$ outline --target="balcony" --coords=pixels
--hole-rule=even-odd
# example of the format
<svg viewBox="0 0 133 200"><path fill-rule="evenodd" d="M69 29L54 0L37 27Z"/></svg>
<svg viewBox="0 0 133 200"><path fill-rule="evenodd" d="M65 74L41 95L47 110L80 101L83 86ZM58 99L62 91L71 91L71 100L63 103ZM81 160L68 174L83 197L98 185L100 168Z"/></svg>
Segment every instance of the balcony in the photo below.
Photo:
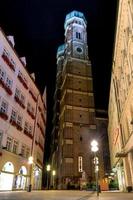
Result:
<svg viewBox="0 0 133 200"><path fill-rule="evenodd" d="M24 130L23 129L20 124L16 124L16 128L20 131Z"/></svg>
<svg viewBox="0 0 133 200"><path fill-rule="evenodd" d="M24 109L25 109L25 107L24 103L20 100L18 96L14 96L15 101Z"/></svg>
<svg viewBox="0 0 133 200"><path fill-rule="evenodd" d="M17 123L16 123L15 119L10 118L12 119L10 119L10 124L15 127L16 127Z"/></svg>
<svg viewBox="0 0 133 200"><path fill-rule="evenodd" d="M31 140L33 138L33 134L32 136L31 133L25 129L24 130L24 134L27 135Z"/></svg>
<svg viewBox="0 0 133 200"><path fill-rule="evenodd" d="M8 116L7 113L0 111L0 116L3 120L7 121L8 120Z"/></svg>
<svg viewBox="0 0 133 200"><path fill-rule="evenodd" d="M3 81L2 76L0 80L0 84L3 88L5 86L4 79Z"/></svg>
<svg viewBox="0 0 133 200"><path fill-rule="evenodd" d="M39 146L42 151L44 151L44 148L40 142L39 141Z"/></svg>
<svg viewBox="0 0 133 200"><path fill-rule="evenodd" d="M29 115L30 115L32 119L36 119L35 118L34 112L33 114L28 108L27 111Z"/></svg>
<svg viewBox="0 0 133 200"><path fill-rule="evenodd" d="M18 78L25 88L26 89L28 89L27 81L26 80L23 76L21 72L19 70L18 77Z"/></svg>
<svg viewBox="0 0 133 200"><path fill-rule="evenodd" d="M33 93L32 90L29 90L29 92L31 95L34 101L37 102L37 99Z"/></svg>
<svg viewBox="0 0 133 200"><path fill-rule="evenodd" d="M6 91L9 95L12 95L12 91L10 87L7 85L5 83L3 79L0 79L0 84Z"/></svg>
<svg viewBox="0 0 133 200"><path fill-rule="evenodd" d="M10 68L11 70L15 71L15 67L14 63L12 63L10 59L6 54L7 53L3 52L2 57L5 62Z"/></svg>

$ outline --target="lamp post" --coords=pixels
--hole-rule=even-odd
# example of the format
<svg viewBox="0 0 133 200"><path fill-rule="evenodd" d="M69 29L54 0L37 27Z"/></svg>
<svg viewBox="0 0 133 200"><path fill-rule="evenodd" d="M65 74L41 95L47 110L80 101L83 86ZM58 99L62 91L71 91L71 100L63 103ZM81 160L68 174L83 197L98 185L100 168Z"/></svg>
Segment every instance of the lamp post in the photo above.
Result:
<svg viewBox="0 0 133 200"><path fill-rule="evenodd" d="M54 181L56 180L54 180L56 173L56 171L54 170L52 171L53 183L53 190L54 188Z"/></svg>
<svg viewBox="0 0 133 200"><path fill-rule="evenodd" d="M29 185L28 192L31 192L32 186L32 180L31 182L32 174L32 169L33 161L33 157L31 155L28 159L28 162L30 166L30 171L29 169L30 174L29 181Z"/></svg>
<svg viewBox="0 0 133 200"><path fill-rule="evenodd" d="M51 170L51 166L49 164L46 166L47 174L47 189L49 189L49 171Z"/></svg>
<svg viewBox="0 0 133 200"><path fill-rule="evenodd" d="M98 163L99 165L98 156L97 158L96 153L99 149L98 146L98 142L95 140L94 139L91 143L91 151L94 152L94 158L95 172L96 186L97 196L99 196L99 191L98 178L98 174L99 168Z"/></svg>

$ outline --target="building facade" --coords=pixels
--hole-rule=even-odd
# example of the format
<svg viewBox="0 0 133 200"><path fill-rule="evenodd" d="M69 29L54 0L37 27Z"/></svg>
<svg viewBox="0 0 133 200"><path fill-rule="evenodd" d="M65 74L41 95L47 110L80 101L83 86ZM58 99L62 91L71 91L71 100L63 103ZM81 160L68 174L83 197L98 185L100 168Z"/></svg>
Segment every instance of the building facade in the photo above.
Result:
<svg viewBox="0 0 133 200"><path fill-rule="evenodd" d="M79 188L80 185L92 181L93 177L92 172L93 165L92 156L90 145L91 139L95 137L96 130L95 113L94 99L93 88L93 82L91 68L91 64L88 57L87 34L86 28L87 24L86 20L82 12L73 11L67 15L65 21L64 25L65 31L65 44L59 46L57 53L57 65L56 88L54 98L55 102L54 109L54 115L53 122L54 126L52 134L53 139L52 160L52 166L56 171L56 177L55 182L56 186L60 189Z"/></svg>
<svg viewBox="0 0 133 200"><path fill-rule="evenodd" d="M109 179L111 172L110 156L109 149L108 132L108 114L106 110L98 109L96 109L96 117L97 135L97 140L99 144L99 181L101 188L101 190L109 190L109 187L110 179Z"/></svg>
<svg viewBox="0 0 133 200"><path fill-rule="evenodd" d="M119 0L118 7L118 15L117 20L115 41L114 50L113 62L112 71L110 91L109 106L108 112L109 114L109 123L108 128L110 148L112 170L116 173L119 185L120 190L133 189L133 39L132 41L133 33L133 0Z"/></svg>
<svg viewBox="0 0 133 200"><path fill-rule="evenodd" d="M12 36L6 37L1 28L0 31L0 190L24 190L30 185L32 185L32 189L41 189L42 176L43 160L45 136L46 116L46 89L42 98L41 94L35 83L35 77L30 75L26 69L26 62L24 58L20 59L17 54L14 48L14 40Z"/></svg>

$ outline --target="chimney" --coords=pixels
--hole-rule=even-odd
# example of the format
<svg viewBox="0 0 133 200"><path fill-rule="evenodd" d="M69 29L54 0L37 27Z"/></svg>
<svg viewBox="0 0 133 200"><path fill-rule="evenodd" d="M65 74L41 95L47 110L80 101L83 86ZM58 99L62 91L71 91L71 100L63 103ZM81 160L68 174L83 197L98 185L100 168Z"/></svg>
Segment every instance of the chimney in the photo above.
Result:
<svg viewBox="0 0 133 200"><path fill-rule="evenodd" d="M26 57L20 57L20 59L25 67L26 67Z"/></svg>
<svg viewBox="0 0 133 200"><path fill-rule="evenodd" d="M13 48L15 46L14 37L12 36L7 36L7 38L9 42L12 46Z"/></svg>

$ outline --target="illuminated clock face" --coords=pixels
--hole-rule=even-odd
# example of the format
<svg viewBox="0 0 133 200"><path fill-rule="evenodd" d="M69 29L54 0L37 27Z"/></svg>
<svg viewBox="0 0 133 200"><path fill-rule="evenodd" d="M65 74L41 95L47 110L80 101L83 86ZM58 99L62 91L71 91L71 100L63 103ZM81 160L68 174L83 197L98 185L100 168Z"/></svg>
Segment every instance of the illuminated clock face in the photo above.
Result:
<svg viewBox="0 0 133 200"><path fill-rule="evenodd" d="M77 47L76 49L77 53L82 54L83 53L83 49L81 47Z"/></svg>

